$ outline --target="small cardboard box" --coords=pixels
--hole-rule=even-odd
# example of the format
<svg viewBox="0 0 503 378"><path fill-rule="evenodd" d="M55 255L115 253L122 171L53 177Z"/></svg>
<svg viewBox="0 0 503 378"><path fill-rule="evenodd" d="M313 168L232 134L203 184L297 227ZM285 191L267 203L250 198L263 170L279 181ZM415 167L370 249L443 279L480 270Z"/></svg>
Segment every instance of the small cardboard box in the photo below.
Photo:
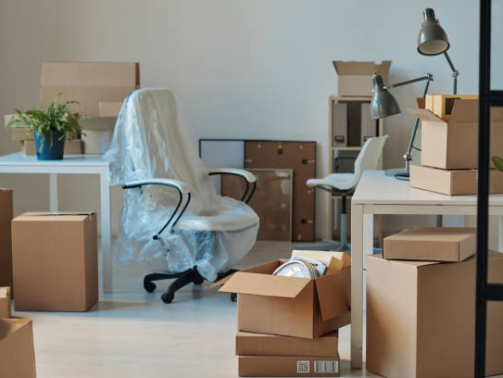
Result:
<svg viewBox="0 0 503 378"><path fill-rule="evenodd" d="M478 100L456 100L453 105L449 123L427 109L408 109L409 112L420 118L422 122L421 133L421 165L445 169L472 169L478 167ZM490 156L503 156L503 112L503 108L494 107L491 111L491 133Z"/></svg>
<svg viewBox="0 0 503 378"><path fill-rule="evenodd" d="M350 267L334 273L314 279L277 276L271 274L287 260L275 260L244 271L233 274L224 284L220 291L238 294L238 331L272 334L312 339L342 327L350 323L350 306L351 294Z"/></svg>
<svg viewBox="0 0 503 378"><path fill-rule="evenodd" d="M17 126L12 128L11 127L12 135L12 140L15 141L33 140L33 135L28 127ZM10 120L17 114L7 114L3 116L6 128Z"/></svg>
<svg viewBox="0 0 503 378"><path fill-rule="evenodd" d="M13 216L13 191L10 189L6 189L0 188L0 286L7 286L12 287L13 283L12 262L11 227L11 223Z"/></svg>
<svg viewBox="0 0 503 378"><path fill-rule="evenodd" d="M10 287L0 287L0 319L9 319L11 316L11 292Z"/></svg>
<svg viewBox="0 0 503 378"><path fill-rule="evenodd" d="M83 141L79 139L73 140L65 140L64 155L68 155L81 154L83 153ZM24 140L26 141L20 142L20 146L21 150L25 156L36 156L36 147L34 141Z"/></svg>
<svg viewBox="0 0 503 378"><path fill-rule="evenodd" d="M238 360L238 373L239 377L335 377L340 376L340 361L339 357L284 357L262 356L240 356Z"/></svg>
<svg viewBox="0 0 503 378"><path fill-rule="evenodd" d="M461 95L457 94L439 95L440 94L434 95L426 95L425 108L429 110L448 123L455 101L462 99L469 100L478 100L478 95Z"/></svg>
<svg viewBox="0 0 503 378"><path fill-rule="evenodd" d="M113 133L116 121L116 117L100 117L98 118L83 119L81 123L83 130L82 140L84 141L84 154L104 154L109 148L113 137Z"/></svg>
<svg viewBox="0 0 503 378"><path fill-rule="evenodd" d="M31 320L19 319L2 319L0 322L0 376L7 378L36 378L35 358L33 342L33 333Z"/></svg>
<svg viewBox="0 0 503 378"><path fill-rule="evenodd" d="M383 254L386 259L429 261L457 262L465 260L476 253L476 228L436 227L413 227L398 233L384 238Z"/></svg>
<svg viewBox="0 0 503 378"><path fill-rule="evenodd" d="M338 357L338 331L334 331L326 335L312 339L307 339L265 334L238 332L236 336L236 355L241 356L294 356L317 357Z"/></svg>
<svg viewBox="0 0 503 378"><path fill-rule="evenodd" d="M434 168L421 165L411 165L410 170L410 178L409 185L412 187L452 196L459 195L473 195L477 193L477 170L447 170ZM503 173L491 168L489 175L489 190L491 194L498 194L503 193Z"/></svg>
<svg viewBox="0 0 503 378"><path fill-rule="evenodd" d="M338 75L338 96L343 97L372 97L372 76L376 73L380 74L383 78L384 82L388 85L388 74L392 61L383 61L379 64L369 61L365 62L351 61L333 61L334 67Z"/></svg>
<svg viewBox="0 0 503 378"><path fill-rule="evenodd" d="M26 213L12 220L13 261L14 273L15 307L16 311L86 311L98 301L97 236L96 213Z"/></svg>
<svg viewBox="0 0 503 378"><path fill-rule="evenodd" d="M476 257L474 256L462 262L449 263L387 260L378 255L367 257L366 310L367 322L366 364L370 372L391 378L414 377L418 378L447 377L465 378L473 377L475 348L475 303ZM486 376L503 374L503 360L500 355L503 348L503 302L488 302L487 310ZM503 283L503 254L489 251L489 282Z"/></svg>

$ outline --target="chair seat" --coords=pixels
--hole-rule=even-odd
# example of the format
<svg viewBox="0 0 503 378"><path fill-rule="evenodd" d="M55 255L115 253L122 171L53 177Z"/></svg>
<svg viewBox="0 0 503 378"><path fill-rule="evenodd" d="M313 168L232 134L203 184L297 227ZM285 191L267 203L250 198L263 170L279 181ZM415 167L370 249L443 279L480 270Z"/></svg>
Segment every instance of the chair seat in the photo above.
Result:
<svg viewBox="0 0 503 378"><path fill-rule="evenodd" d="M248 206L242 202L233 199L228 197L222 197L223 205L220 207L218 212L210 214L198 215L186 213L182 217L175 228L182 230L205 231L237 231L245 229L258 224L260 219L255 212Z"/></svg>
<svg viewBox="0 0 503 378"><path fill-rule="evenodd" d="M355 174L349 173L338 173L334 174L331 174L321 179L310 179L306 182L309 187L322 186L328 186L328 187L340 190L349 190L355 188L358 182L358 178Z"/></svg>

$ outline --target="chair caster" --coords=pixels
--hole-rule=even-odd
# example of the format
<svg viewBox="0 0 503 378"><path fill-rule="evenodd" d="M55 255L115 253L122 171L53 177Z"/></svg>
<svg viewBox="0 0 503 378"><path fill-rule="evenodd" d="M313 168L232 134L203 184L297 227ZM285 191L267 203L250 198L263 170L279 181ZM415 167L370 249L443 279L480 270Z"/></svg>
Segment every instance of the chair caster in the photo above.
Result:
<svg viewBox="0 0 503 378"><path fill-rule="evenodd" d="M156 285L152 282L144 280L144 289L149 293L151 293L155 291L156 287Z"/></svg>
<svg viewBox="0 0 503 378"><path fill-rule="evenodd" d="M230 296L230 300L233 302L237 302L237 293L231 293Z"/></svg>
<svg viewBox="0 0 503 378"><path fill-rule="evenodd" d="M164 303L168 304L172 303L172 302L174 298L174 293L166 292L161 295L161 299Z"/></svg>
<svg viewBox="0 0 503 378"><path fill-rule="evenodd" d="M195 285L199 285L203 284L204 280L203 278L199 278L195 280L194 279L194 283Z"/></svg>

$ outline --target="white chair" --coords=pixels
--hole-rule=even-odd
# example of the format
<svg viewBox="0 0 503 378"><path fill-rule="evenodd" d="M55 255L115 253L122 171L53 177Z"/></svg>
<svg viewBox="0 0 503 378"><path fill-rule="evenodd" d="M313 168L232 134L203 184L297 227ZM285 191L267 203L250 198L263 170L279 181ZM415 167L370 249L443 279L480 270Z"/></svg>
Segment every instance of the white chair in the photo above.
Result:
<svg viewBox="0 0 503 378"><path fill-rule="evenodd" d="M249 172L238 169L206 169L198 156L196 145L182 111L172 92L166 89L141 89L131 93L122 106L115 128L111 146L104 158L110 162L110 181L112 185L121 185L125 190L119 234L114 249L115 256L121 261L128 262L136 258L138 262L154 272L144 277L144 288L150 293L157 288L153 281L176 278L161 298L166 303L171 303L177 290L190 283L201 284L203 280L214 281L232 272L232 267L252 249L256 239L260 220L256 213L246 204L253 194L255 186L255 176ZM246 192L240 201L218 196L209 175L236 175L247 182Z"/></svg>
<svg viewBox="0 0 503 378"><path fill-rule="evenodd" d="M345 251L349 250L349 245L347 242L347 196L353 193L364 171L377 169L379 159L388 136L386 135L381 137L369 138L365 143L355 161L354 169L354 173L337 173L331 174L322 179L310 179L306 182L309 187L313 187L330 192L332 196L341 196L342 200L340 222L340 228L341 240L338 242L331 240L324 239L322 244L306 246L299 246L298 249L308 249L338 251Z"/></svg>

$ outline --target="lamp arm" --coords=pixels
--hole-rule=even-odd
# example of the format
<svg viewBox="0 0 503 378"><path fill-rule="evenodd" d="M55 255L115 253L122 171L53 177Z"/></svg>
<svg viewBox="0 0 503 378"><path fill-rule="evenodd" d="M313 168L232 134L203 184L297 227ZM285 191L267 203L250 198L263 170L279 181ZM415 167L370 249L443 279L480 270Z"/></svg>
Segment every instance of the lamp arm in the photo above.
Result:
<svg viewBox="0 0 503 378"><path fill-rule="evenodd" d="M453 94L457 94L457 79L460 73L459 72L454 66L446 50L444 53L443 53L452 71L453 83Z"/></svg>
<svg viewBox="0 0 503 378"><path fill-rule="evenodd" d="M428 73L428 74L425 75L417 78L394 84L387 86L384 88L389 89L399 87L418 82L426 80L428 81L428 86L430 81L433 81L433 75Z"/></svg>

